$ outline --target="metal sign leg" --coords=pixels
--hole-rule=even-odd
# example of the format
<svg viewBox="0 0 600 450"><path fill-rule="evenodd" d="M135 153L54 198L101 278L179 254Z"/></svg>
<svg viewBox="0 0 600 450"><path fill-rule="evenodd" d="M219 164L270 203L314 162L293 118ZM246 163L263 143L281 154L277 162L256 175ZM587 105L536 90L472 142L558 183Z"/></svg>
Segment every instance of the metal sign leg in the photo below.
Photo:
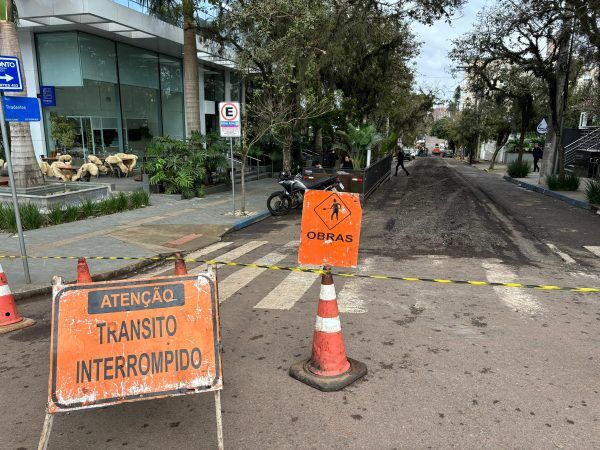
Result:
<svg viewBox="0 0 600 450"><path fill-rule="evenodd" d="M222 424L221 403L220 390L214 391L215 400L216 420L217 428L218 450L224 450L223 433Z"/></svg>
<svg viewBox="0 0 600 450"><path fill-rule="evenodd" d="M233 143L233 139L229 137L230 143L230 149L231 171L232 193L232 210L234 217L235 215L235 185L234 168L234 164Z"/></svg>
<svg viewBox="0 0 600 450"><path fill-rule="evenodd" d="M49 441L53 423L54 415L47 412L45 418L43 428L38 447L38 450L46 450L48 446Z"/></svg>

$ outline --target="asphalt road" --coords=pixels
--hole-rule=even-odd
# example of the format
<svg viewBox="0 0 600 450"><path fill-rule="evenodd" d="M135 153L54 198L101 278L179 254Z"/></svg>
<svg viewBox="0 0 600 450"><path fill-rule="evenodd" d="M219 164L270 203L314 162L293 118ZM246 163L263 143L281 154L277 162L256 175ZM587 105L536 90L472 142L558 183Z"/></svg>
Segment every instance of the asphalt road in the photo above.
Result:
<svg viewBox="0 0 600 450"><path fill-rule="evenodd" d="M225 388L222 393L225 447L239 449L329 448L339 449L448 448L596 448L600 445L599 330L598 295L414 282L335 278L348 355L369 365L367 377L337 393L321 393L287 376L289 365L309 356L319 287L314 276L228 267L219 270ZM365 204L359 270L365 273L563 285L599 285L599 258L582 247L599 245L599 217L526 191L458 163L429 158L413 162L410 177L395 176ZM212 394L148 401L56 416L50 449L101 448L215 448L216 442ZM47 393L50 299L41 297L20 304L21 313L39 320L35 327L0 337L0 403L2 407L0 449L31 449L36 447L42 424ZM231 235L201 256L292 266L295 262L300 213L278 219L272 218ZM575 261L567 263L548 246L549 242ZM561 223L575 232L561 232L554 223Z"/></svg>

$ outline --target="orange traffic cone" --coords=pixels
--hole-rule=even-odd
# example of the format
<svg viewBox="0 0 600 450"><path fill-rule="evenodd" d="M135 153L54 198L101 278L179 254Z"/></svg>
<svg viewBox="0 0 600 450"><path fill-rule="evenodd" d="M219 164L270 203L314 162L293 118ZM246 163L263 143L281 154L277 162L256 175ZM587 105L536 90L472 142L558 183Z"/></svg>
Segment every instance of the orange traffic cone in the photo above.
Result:
<svg viewBox="0 0 600 450"><path fill-rule="evenodd" d="M91 276L89 270L86 260L84 257L78 259L77 270L77 284L81 284L92 283L93 281Z"/></svg>
<svg viewBox="0 0 600 450"><path fill-rule="evenodd" d="M341 329L335 289L332 275L326 267L327 273L322 276L320 296L313 340L312 355L310 359L296 363L290 369L289 373L294 378L322 391L337 391L352 383L367 373L367 368L364 363L347 358Z"/></svg>
<svg viewBox="0 0 600 450"><path fill-rule="evenodd" d="M174 273L176 276L181 275L187 275L187 270L186 265L181 253L176 251L175 256L175 271Z"/></svg>
<svg viewBox="0 0 600 450"><path fill-rule="evenodd" d="M36 324L34 320L20 316L17 310L16 304L8 283L7 278L0 264L0 334L8 333L8 332L27 327Z"/></svg>

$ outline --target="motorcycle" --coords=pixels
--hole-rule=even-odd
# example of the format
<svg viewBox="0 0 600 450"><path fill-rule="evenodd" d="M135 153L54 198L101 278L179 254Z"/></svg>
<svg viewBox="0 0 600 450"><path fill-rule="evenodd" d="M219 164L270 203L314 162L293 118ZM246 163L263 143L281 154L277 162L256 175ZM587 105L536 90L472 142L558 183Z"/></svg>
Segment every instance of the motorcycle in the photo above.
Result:
<svg viewBox="0 0 600 450"><path fill-rule="evenodd" d="M296 209L302 206L304 198L304 193L307 189L326 190L331 190L335 189L342 190L345 188L336 176L323 179L309 185L304 181L300 173L293 177L287 172L281 172L279 176L278 183L285 189L281 191L272 192L267 201L267 207L273 216L282 216L288 214L291 209Z"/></svg>

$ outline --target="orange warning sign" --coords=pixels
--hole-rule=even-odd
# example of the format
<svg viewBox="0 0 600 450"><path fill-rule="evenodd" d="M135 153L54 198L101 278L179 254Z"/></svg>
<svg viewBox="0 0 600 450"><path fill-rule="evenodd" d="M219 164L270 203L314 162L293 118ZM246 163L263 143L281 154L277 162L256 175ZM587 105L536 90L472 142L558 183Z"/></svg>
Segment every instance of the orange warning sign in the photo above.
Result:
<svg viewBox="0 0 600 450"><path fill-rule="evenodd" d="M340 267L357 267L362 212L359 194L324 191L310 190L305 193L301 229L301 238L298 258L299 264L330 265Z"/></svg>
<svg viewBox="0 0 600 450"><path fill-rule="evenodd" d="M222 389L222 375L219 348L218 307L214 274L205 274L60 286L55 286L53 298L51 356L48 412L97 407L128 401L196 393Z"/></svg>

